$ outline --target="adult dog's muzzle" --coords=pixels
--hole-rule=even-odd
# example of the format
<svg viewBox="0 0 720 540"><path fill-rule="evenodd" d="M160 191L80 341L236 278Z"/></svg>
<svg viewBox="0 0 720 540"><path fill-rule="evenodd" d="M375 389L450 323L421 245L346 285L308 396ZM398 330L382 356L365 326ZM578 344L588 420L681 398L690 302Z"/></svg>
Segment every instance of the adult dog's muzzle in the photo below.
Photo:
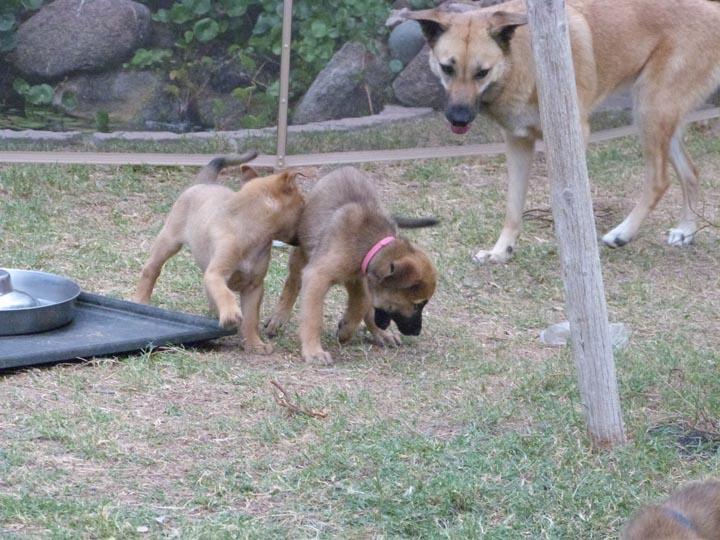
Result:
<svg viewBox="0 0 720 540"><path fill-rule="evenodd" d="M457 134L463 134L467 132L472 121L475 119L476 115L474 108L468 105L460 104L448 104L445 111L446 118L450 122L452 131Z"/></svg>

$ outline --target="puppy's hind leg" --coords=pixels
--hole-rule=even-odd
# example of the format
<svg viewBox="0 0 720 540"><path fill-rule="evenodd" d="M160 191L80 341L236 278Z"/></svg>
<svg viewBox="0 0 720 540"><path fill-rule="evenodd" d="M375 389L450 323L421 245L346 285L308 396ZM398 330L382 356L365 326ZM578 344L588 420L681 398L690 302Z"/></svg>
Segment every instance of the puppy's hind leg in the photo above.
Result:
<svg viewBox="0 0 720 540"><path fill-rule="evenodd" d="M267 344L262 341L258 333L258 329L260 313L260 308L264 292L262 280L259 284L254 284L247 287L241 291L241 301L243 317L241 328L243 347L245 351L260 354L268 354L272 352L273 348L271 344Z"/></svg>
<svg viewBox="0 0 720 540"><path fill-rule="evenodd" d="M165 263L181 249L183 244L175 239L176 236L163 229L156 240L151 251L149 259L142 269L141 276L137 286L136 291L132 299L135 302L147 304L150 303L151 295L157 280Z"/></svg>
<svg viewBox="0 0 720 540"><path fill-rule="evenodd" d="M284 286L277 304L271 316L265 320L264 325L268 336L275 336L280 328L286 324L290 319L293 307L300 292L301 286L302 270L307 262L307 258L302 248L296 247L291 250L288 265L288 274Z"/></svg>

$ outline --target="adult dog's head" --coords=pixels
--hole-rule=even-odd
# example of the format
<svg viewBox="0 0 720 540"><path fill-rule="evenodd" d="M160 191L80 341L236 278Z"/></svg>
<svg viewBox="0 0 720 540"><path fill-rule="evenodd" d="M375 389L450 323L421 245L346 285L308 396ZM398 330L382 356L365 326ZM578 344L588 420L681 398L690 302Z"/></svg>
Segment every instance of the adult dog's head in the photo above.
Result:
<svg viewBox="0 0 720 540"><path fill-rule="evenodd" d="M449 4L435 9L412 11L405 9L395 13L388 24L403 20L414 20L418 22L431 49L429 61L431 69L440 80L446 91L447 103L445 114L454 133L461 134L467 132L481 105L492 103L504 86L512 68L510 43L517 28L528 23L526 14L501 11L490 8L479 9L465 4Z"/></svg>
<svg viewBox="0 0 720 540"><path fill-rule="evenodd" d="M422 328L422 311L435 291L437 279L437 271L427 254L403 238L396 238L393 242L382 249L374 256L367 270L367 279L375 313L374 319L377 326L384 330L394 321L402 334L409 335L419 335Z"/></svg>

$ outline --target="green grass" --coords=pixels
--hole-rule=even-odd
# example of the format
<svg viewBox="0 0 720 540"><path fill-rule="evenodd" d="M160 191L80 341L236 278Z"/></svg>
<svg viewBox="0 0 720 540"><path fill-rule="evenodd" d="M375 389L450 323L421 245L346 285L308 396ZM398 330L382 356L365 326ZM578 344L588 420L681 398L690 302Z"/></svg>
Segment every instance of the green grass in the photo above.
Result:
<svg viewBox="0 0 720 540"><path fill-rule="evenodd" d="M243 354L235 335L196 349L176 348L3 373L0 382L0 538L43 539L380 539L615 539L631 511L686 481L718 475L718 453L678 449L672 430L652 428L686 424L712 432L720 431L719 233L713 225L702 231L694 246L680 250L667 247L660 232L672 226L679 213L680 194L676 183L647 221L638 240L620 250L600 249L610 320L627 323L633 333L629 347L615 355L628 443L610 451L593 451L586 432L571 351L539 344L540 330L564 319L563 286L552 228L542 219L528 218L514 260L506 266L476 267L470 254L495 242L504 210L504 159L491 158L368 165L390 211L407 215L438 215L440 226L406 233L432 254L440 273L438 291L426 309L424 332L396 349L377 349L360 337L341 349L332 336L344 296L335 290L327 304L324 342L338 362L329 368L301 363L295 321L274 341L275 353L264 357ZM3 266L36 269L70 276L88 291L129 299L151 245L173 200L191 181L194 170L177 168L0 165L0 250ZM592 146L588 156L599 236L622 219L636 197L643 171L639 147L633 138ZM163 307L209 316L198 269L184 252L167 263L152 300ZM702 173L705 217L716 223L720 143L710 133L693 129L687 144ZM265 315L272 309L284 281L287 251L277 249L266 282ZM289 414L272 399L271 380L280 382L298 406L327 413L324 419ZM548 209L549 193L541 159L534 170L527 208Z"/></svg>

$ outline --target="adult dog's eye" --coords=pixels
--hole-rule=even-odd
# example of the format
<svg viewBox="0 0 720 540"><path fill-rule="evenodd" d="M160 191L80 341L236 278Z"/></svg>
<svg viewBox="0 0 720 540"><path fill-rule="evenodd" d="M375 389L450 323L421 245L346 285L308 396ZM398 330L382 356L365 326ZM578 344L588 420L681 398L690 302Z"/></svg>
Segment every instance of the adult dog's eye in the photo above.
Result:
<svg viewBox="0 0 720 540"><path fill-rule="evenodd" d="M479 69L475 74L475 79L478 80L485 78L489 72L489 69Z"/></svg>
<svg viewBox="0 0 720 540"><path fill-rule="evenodd" d="M454 67L451 65L441 65L441 68L443 72L444 73L449 76L450 76L454 75L455 71Z"/></svg>

